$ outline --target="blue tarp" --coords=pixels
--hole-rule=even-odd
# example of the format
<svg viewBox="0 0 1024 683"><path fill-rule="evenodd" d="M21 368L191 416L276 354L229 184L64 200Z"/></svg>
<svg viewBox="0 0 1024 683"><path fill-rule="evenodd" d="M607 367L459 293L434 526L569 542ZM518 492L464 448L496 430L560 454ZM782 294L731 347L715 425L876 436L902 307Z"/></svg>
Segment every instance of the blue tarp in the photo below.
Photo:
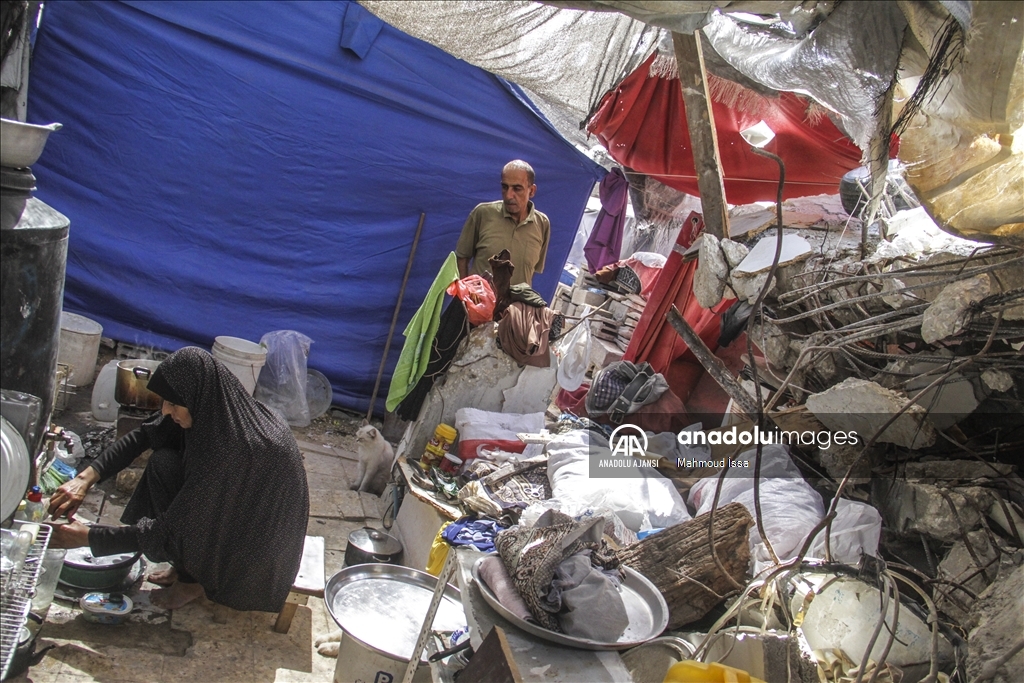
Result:
<svg viewBox="0 0 1024 683"><path fill-rule="evenodd" d="M377 406L381 407L407 324L455 241L468 212L479 202L499 199L500 167L513 157L527 160L537 169L537 207L551 217L552 237L546 272L533 282L542 295L552 294L591 188L604 171L565 141L533 110L514 86L378 21L360 6L343 2L47 2L33 57L29 121L64 123L35 167L39 197L71 218L65 308L99 320L107 337L170 350L189 343L209 347L216 335L230 335L255 340L270 330L295 329L314 339L309 362L332 380L336 404L362 411L368 403L420 213L427 215Z"/></svg>

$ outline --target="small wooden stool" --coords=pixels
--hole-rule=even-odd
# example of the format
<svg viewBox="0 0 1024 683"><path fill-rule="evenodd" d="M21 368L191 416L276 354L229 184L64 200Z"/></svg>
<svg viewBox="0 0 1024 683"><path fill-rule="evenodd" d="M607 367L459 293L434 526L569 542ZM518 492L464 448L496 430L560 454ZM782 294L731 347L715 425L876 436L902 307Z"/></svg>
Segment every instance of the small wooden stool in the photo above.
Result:
<svg viewBox="0 0 1024 683"><path fill-rule="evenodd" d="M317 536L306 536L304 541L302 558L299 570L285 604L278 615L273 628L276 633L287 633L298 605L306 605L310 596L323 598L325 583L324 563L325 547L324 538Z"/></svg>

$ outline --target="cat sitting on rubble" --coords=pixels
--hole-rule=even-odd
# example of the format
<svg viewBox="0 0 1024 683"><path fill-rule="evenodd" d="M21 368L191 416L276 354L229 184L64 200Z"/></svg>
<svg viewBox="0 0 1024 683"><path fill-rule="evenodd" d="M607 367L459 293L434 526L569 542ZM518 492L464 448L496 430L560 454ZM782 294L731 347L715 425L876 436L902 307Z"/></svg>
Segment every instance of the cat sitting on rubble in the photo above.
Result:
<svg viewBox="0 0 1024 683"><path fill-rule="evenodd" d="M365 423L356 433L356 439L358 443L358 469L356 479L349 489L364 492L368 492L378 496L382 494L391 476L391 472L394 462L394 455L392 447L375 427Z"/></svg>

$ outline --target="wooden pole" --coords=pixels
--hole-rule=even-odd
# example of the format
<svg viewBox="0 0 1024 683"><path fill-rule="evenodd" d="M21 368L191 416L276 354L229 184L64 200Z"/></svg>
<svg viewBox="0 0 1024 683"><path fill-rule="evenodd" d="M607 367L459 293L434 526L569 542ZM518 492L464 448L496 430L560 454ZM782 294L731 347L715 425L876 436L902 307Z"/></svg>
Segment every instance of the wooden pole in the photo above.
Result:
<svg viewBox="0 0 1024 683"><path fill-rule="evenodd" d="M421 212L418 224L408 259L386 342L366 416L367 423L372 417L376 398L379 390L389 351L401 307L414 258L425 220L426 212Z"/></svg>
<svg viewBox="0 0 1024 683"><path fill-rule="evenodd" d="M721 239L729 236L728 214L716 131L699 33L683 34L672 32L674 47L700 196L705 230Z"/></svg>
<svg viewBox="0 0 1024 683"><path fill-rule="evenodd" d="M747 415L752 421L757 422L759 413L758 405L752 396L741 386L728 369L723 361L714 355L690 326L679 312L674 304L666 315L666 319L680 336L710 375Z"/></svg>

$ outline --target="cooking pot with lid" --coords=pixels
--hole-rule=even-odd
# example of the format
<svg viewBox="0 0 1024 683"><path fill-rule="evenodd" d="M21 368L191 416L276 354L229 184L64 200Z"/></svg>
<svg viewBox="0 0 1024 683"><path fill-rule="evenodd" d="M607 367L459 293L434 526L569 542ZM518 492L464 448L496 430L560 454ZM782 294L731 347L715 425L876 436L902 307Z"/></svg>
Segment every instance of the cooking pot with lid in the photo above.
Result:
<svg viewBox="0 0 1024 683"><path fill-rule="evenodd" d="M346 566L374 563L400 564L403 552L402 544L398 539L381 530L367 527L350 532L344 558Z"/></svg>
<svg viewBox="0 0 1024 683"><path fill-rule="evenodd" d="M130 575L133 567L140 557L141 552L95 557L87 547L68 550L60 575L60 582L71 587L92 590L101 590L121 586Z"/></svg>
<svg viewBox="0 0 1024 683"><path fill-rule="evenodd" d="M148 383L161 361L134 359L118 361L117 366L115 385L115 399L118 404L145 410L157 410L161 408L163 399L157 394L148 390Z"/></svg>

